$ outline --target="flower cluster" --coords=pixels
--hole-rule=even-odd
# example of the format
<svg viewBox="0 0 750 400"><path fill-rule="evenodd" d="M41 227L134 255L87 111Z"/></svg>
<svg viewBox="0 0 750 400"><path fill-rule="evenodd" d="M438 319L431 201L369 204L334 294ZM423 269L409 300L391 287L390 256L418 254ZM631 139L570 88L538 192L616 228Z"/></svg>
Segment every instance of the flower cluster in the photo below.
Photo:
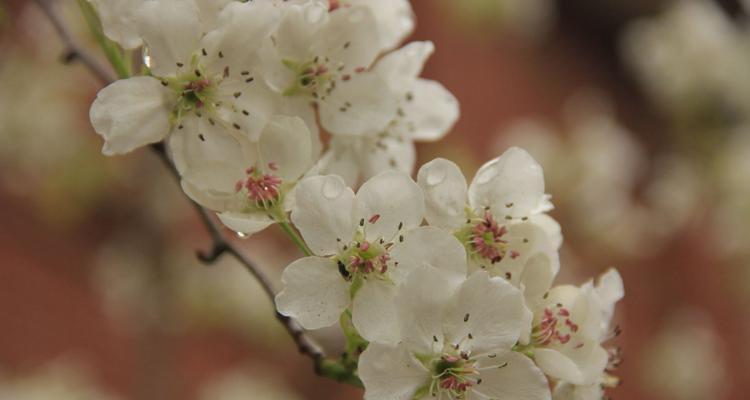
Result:
<svg viewBox="0 0 750 400"><path fill-rule="evenodd" d="M418 77L434 46L429 42L414 42L398 47L415 25L408 0L256 0L248 2L196 0L94 0L106 35L124 49L142 49L141 74L120 80L102 89L91 107L91 123L105 141L104 154L121 154L149 144L164 142L188 197L214 212L229 229L247 236L278 222L306 254L283 271L283 290L275 297L278 312L295 319L307 330L342 324L347 338L347 360L364 385L366 399L522 399L595 399L616 380L608 374L618 361L617 352L602 346L611 336L610 322L615 304L623 295L622 282L614 270L582 286L552 286L559 269L560 226L546 212L552 209L540 165L525 151L514 147L483 166L469 184L456 164L440 158L421 166L416 181L411 178L415 162L414 141L438 140L450 130L459 114L457 101L441 84Z"/></svg>

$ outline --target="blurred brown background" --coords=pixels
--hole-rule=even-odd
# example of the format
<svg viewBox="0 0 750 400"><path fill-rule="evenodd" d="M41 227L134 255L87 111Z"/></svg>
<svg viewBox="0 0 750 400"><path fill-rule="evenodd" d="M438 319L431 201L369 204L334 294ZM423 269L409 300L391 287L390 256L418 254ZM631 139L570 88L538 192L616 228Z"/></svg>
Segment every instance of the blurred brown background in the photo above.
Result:
<svg viewBox="0 0 750 400"><path fill-rule="evenodd" d="M625 362L617 372L624 384L609 393L614 399L745 399L750 391L750 272L750 129L745 128L750 109L750 45L745 12L739 1L697 2L594 0L413 0L419 26L411 39L432 40L437 48L423 75L441 82L460 99L462 118L446 140L421 146L420 163L438 156L454 159L470 177L481 163L513 144L528 148L542 163L565 238L561 283L579 283L611 266L618 267L626 283L626 299L618 305L617 319L625 332L616 342L624 348ZM194 258L194 251L208 246L207 236L178 188L155 158L144 150L124 157L106 158L100 154L100 140L88 125L87 112L98 86L80 65L60 65L61 46L48 23L29 1L0 2L0 399L273 399L358 399L362 392L314 376L308 359L296 354L293 344L273 318L272 305L249 276L230 260L207 269ZM277 279L282 268L299 254L273 229L241 244ZM73 0L59 1L76 34L93 46ZM336 333L320 332L319 336L335 353Z"/></svg>

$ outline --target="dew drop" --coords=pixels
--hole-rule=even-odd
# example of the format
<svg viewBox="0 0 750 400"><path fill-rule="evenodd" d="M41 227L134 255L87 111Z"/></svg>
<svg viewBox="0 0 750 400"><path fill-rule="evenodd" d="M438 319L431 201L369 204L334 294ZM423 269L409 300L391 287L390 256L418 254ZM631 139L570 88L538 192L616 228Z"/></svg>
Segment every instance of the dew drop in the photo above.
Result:
<svg viewBox="0 0 750 400"><path fill-rule="evenodd" d="M498 169L493 167L490 167L481 172L477 177L477 183L480 184L485 184L487 183L498 175Z"/></svg>
<svg viewBox="0 0 750 400"><path fill-rule="evenodd" d="M142 58L143 62L146 67L151 68L152 62L152 61L149 48L146 46L144 46L142 52Z"/></svg>
<svg viewBox="0 0 750 400"><path fill-rule="evenodd" d="M335 179L326 179L325 183L323 184L322 191L323 196L328 199L334 199L338 198L343 190L343 186Z"/></svg>
<svg viewBox="0 0 750 400"><path fill-rule="evenodd" d="M241 232L235 232L235 234L238 238L243 239L247 238L249 235L246 234Z"/></svg>
<svg viewBox="0 0 750 400"><path fill-rule="evenodd" d="M437 185L441 183L445 180L447 172L445 167L440 166L434 166L428 170L426 179L426 183L431 186Z"/></svg>

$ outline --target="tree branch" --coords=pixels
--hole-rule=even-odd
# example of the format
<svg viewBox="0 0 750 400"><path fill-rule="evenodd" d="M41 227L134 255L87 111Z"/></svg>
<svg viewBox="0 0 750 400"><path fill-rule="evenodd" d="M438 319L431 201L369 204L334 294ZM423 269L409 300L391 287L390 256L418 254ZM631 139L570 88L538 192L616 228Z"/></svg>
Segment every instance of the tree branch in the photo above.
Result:
<svg viewBox="0 0 750 400"><path fill-rule="evenodd" d="M268 297L273 301L275 294L270 279L246 256L230 241L211 217L212 212L192 200L188 199L203 223L211 238L211 247L208 252L197 251L197 256L204 264L213 264L226 254L234 258L258 281ZM328 376L341 381L352 381L356 384L359 380L351 374L342 373L332 365L333 361L327 359L323 350L305 331L296 320L276 313L276 317L285 328L296 344L300 353L309 357L314 361L315 370L318 374ZM56 11L51 0L34 0L38 6L42 9L67 48L63 60L67 62L78 60L83 64L105 85L111 83L116 79L114 75L100 65L74 41L62 19ZM160 142L149 147L163 163L173 177L179 182L181 178L174 164L167 153L164 143Z"/></svg>
<svg viewBox="0 0 750 400"><path fill-rule="evenodd" d="M80 62L98 79L104 84L109 84L115 80L114 74L97 62L94 57L87 52L75 42L70 32L60 16L56 11L52 0L34 0L39 7L50 21L66 48L62 56L62 60L66 65L76 60Z"/></svg>

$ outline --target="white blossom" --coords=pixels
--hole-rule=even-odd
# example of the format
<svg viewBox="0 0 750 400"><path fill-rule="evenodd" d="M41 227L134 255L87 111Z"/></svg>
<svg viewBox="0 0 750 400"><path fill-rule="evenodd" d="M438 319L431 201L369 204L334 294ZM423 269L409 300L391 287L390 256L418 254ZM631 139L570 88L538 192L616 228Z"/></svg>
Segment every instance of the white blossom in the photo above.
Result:
<svg viewBox="0 0 750 400"><path fill-rule="evenodd" d="M618 349L605 349L602 344L619 333L619 329L611 330L610 325L616 302L620 300L624 294L622 280L616 270L611 269L601 277L596 285L590 281L580 287L566 285L553 288L543 302L536 307L531 342L528 349L532 354L537 365L548 375L563 382L558 384L556 399L588 399L596 393L600 393L602 385L611 386L618 381L607 374L620 363Z"/></svg>
<svg viewBox="0 0 750 400"><path fill-rule="evenodd" d="M320 2L309 2L304 4L293 4L283 7L283 15L277 28L265 41L260 53L263 65L263 76L270 87L282 96L285 106L307 115L305 119L314 118L316 108L323 128L334 134L357 134L385 128L396 109L391 93L379 77L368 70L380 51L377 41L377 23L370 8L360 6L343 7L331 10Z"/></svg>
<svg viewBox="0 0 750 400"><path fill-rule="evenodd" d="M425 193L427 210L426 219L430 224L451 230L464 244L468 252L470 264L474 269L488 270L493 276L503 276L517 286L525 286L527 294L538 297L547 291L559 268L557 249L562 240L557 222L543 213L553 207L544 191L544 180L541 168L523 149L511 148L501 156L485 164L468 187L465 179L458 166L448 160L436 159L424 165L419 171L418 181Z"/></svg>
<svg viewBox="0 0 750 400"><path fill-rule="evenodd" d="M356 194L346 186L341 178L336 175L308 177L300 182L295 192L296 200L290 217L315 256L300 259L288 266L281 277L285 287L276 297L277 308L282 314L294 317L306 328L315 329L333 325L347 308L351 307L353 324L366 340L393 343L397 340L395 326L396 317L393 299L408 272L416 267L429 266L434 273L447 275L459 281L466 276L465 252L460 243L447 232L433 227L419 227L424 211L423 196L420 189L407 174L390 171L380 174L366 182Z"/></svg>
<svg viewBox="0 0 750 400"><path fill-rule="evenodd" d="M203 119L221 128L211 132L240 132L256 140L266 122L277 110L276 100L261 79L255 79L257 64L256 50L275 26L280 11L269 2L233 2L221 11L219 27L205 34L201 26L202 12L194 0L155 0L144 2L135 13L135 22L148 52L148 64L151 75L120 80L101 90L91 108L90 115L94 129L106 139L103 152L109 155L126 153L140 146L161 141L172 131L185 128L191 130L199 124L187 121L194 118ZM192 130L194 135L209 133Z"/></svg>
<svg viewBox="0 0 750 400"><path fill-rule="evenodd" d="M492 278L485 272L475 273L462 282L452 281L427 269L419 268L411 273L397 295L398 311L398 327L402 340L396 347L372 342L360 357L359 374L364 384L366 400L398 400L438 398L451 400L501 398L525 400L550 398L549 388L544 376L525 355L512 351L522 329L523 300L520 292L501 278Z"/></svg>
<svg viewBox="0 0 750 400"><path fill-rule="evenodd" d="M397 106L390 122L385 128L372 131L362 135L337 135L332 139L330 148L321 161L321 167L323 171L340 175L350 184L355 184L361 174L366 179L386 169L394 169L409 173L413 171L416 158L413 141L434 141L440 139L452 128L459 115L459 106L454 96L438 82L418 78L427 59L434 52L434 45L430 42L413 42L384 56L373 68L372 72L382 79L388 86L393 95L393 101Z"/></svg>
<svg viewBox="0 0 750 400"><path fill-rule="evenodd" d="M310 133L305 123L299 117L273 116L263 130L257 142L252 142L241 134L231 135L221 131L221 127L212 124L205 119L193 118L189 120L194 126L187 126L171 135L169 145L173 159L182 178L182 188L191 198L200 204L219 213L220 220L232 230L248 235L258 232L275 222L286 221L286 213L289 209L289 196L297 180L310 169L313 163L311 152L312 143Z"/></svg>

